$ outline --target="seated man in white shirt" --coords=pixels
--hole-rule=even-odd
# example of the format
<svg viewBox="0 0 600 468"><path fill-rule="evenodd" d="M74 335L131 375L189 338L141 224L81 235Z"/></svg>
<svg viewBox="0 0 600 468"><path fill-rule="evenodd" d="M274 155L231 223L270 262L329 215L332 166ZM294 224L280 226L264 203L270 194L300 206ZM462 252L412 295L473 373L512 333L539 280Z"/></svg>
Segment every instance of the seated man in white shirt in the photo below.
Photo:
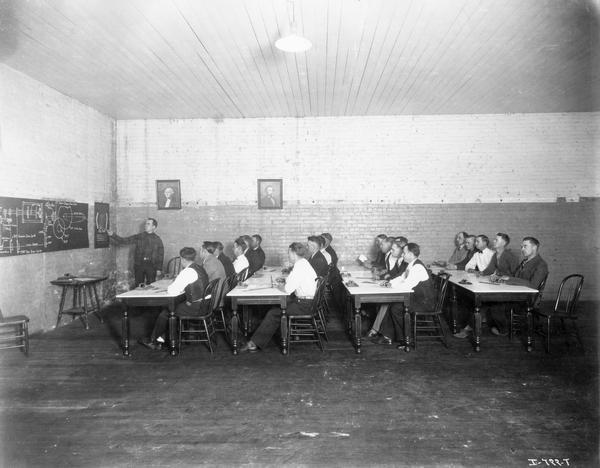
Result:
<svg viewBox="0 0 600 468"><path fill-rule="evenodd" d="M247 258L244 253L248 247L246 243L242 237L240 237L234 241L234 253L236 257L233 263L234 268L236 273L239 273L245 269L249 267L249 262Z"/></svg>
<svg viewBox="0 0 600 468"><path fill-rule="evenodd" d="M279 287L286 293L295 295L295 300L289 302L287 308L287 315L302 315L310 313L311 306L316 289L317 274L311 265L305 257L307 253L306 248L302 243L294 242L289 247L288 251L289 261L293 264L293 268L286 280L286 284ZM253 352L266 346L280 327L282 311L278 306L269 310L250 340L241 348L240 352Z"/></svg>
<svg viewBox="0 0 600 468"><path fill-rule="evenodd" d="M428 311L433 310L435 303L435 294L432 281L428 272L425 266L418 258L420 254L420 248L418 244L414 243L409 243L403 248L404 260L407 264L405 272L401 275L391 280L392 286L402 285L414 290L411 298L410 307L413 311ZM383 322L380 330L382 335L376 342L379 344L392 344L392 339L395 335L396 341L403 342L405 335L404 327L403 323L404 319L404 305L401 303L394 303L389 307L389 312ZM404 344L400 344L398 348L404 349Z"/></svg>
<svg viewBox="0 0 600 468"><path fill-rule="evenodd" d="M167 290L168 294L177 295L185 292L186 296L186 301L179 304L175 310L175 314L190 315L196 315L201 316L208 313L204 299L204 294L208 281L208 276L203 267L195 263L196 254L196 250L190 247L185 247L180 250L181 264L183 268L172 283L168 286ZM149 340L140 341L141 344L151 349L159 350L165 342L165 334L167 330L169 314L168 310L162 310L155 323L153 331Z"/></svg>
<svg viewBox="0 0 600 468"><path fill-rule="evenodd" d="M465 271L472 272L476 271L483 272L487 268L495 252L489 248L489 238L485 235L481 234L476 236L475 243L476 251L465 267Z"/></svg>

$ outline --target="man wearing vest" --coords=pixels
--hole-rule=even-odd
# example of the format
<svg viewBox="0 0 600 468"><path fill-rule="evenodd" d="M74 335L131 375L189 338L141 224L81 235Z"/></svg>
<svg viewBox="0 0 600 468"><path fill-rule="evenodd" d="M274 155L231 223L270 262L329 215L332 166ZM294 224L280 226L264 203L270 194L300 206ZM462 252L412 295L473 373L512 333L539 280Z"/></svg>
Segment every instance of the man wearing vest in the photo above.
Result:
<svg viewBox="0 0 600 468"><path fill-rule="evenodd" d="M401 275L389 281L393 286L402 284L413 289L413 296L411 297L410 308L414 311L428 311L433 310L435 303L435 294L432 281L428 272L425 266L418 258L420 254L420 249L418 244L414 243L409 243L403 247L404 260L407 264L405 272ZM378 342L382 344L392 344L392 337L396 336L396 341L403 342L405 334L403 329L404 311L404 305L400 303L395 303L390 306L389 312L382 325L381 332L383 336ZM397 348L404 349L404 344L400 344Z"/></svg>
<svg viewBox="0 0 600 468"><path fill-rule="evenodd" d="M196 255L195 249L189 247L185 247L180 250L181 264L183 268L176 278L168 287L167 292L173 295L177 295L185 292L186 297L186 301L178 305L174 314L195 315L202 316L208 312L204 300L204 292L208 283L208 276L203 267L195 263ZM165 335L167 328L169 315L168 311L164 310L158 315L150 340L139 342L150 349L159 350L165 342Z"/></svg>

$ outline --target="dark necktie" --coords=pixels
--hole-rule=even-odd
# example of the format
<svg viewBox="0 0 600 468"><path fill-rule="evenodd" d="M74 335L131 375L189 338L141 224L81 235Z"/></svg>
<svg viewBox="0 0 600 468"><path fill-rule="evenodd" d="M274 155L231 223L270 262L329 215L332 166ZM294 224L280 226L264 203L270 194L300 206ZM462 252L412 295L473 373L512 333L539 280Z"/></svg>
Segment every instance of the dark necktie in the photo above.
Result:
<svg viewBox="0 0 600 468"><path fill-rule="evenodd" d="M524 268L524 266L527 261L527 259L524 259L520 264L516 271L515 276L518 277L522 272Z"/></svg>

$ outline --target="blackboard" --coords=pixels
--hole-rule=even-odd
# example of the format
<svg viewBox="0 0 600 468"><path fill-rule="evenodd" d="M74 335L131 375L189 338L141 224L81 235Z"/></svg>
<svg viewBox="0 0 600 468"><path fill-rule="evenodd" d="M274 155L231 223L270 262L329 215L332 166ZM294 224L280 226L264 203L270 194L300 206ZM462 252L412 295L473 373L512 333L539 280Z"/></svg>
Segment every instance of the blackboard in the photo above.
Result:
<svg viewBox="0 0 600 468"><path fill-rule="evenodd" d="M107 232L110 228L109 215L109 204L107 203L95 202L94 210L95 212L94 219L95 223L94 232L94 248L109 248L109 237Z"/></svg>
<svg viewBox="0 0 600 468"><path fill-rule="evenodd" d="M64 201L0 197L0 256L8 256L82 248L89 248L88 231L88 204Z"/></svg>

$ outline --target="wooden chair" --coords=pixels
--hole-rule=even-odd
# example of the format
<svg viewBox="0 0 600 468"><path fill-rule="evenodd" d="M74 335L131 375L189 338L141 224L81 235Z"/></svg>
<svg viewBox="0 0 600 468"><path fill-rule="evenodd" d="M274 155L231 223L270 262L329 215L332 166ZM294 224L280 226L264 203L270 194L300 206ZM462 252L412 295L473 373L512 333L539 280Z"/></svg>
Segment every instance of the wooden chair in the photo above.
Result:
<svg viewBox="0 0 600 468"><path fill-rule="evenodd" d="M170 259L167 263L167 265L164 271L164 275L173 278L177 276L182 269L181 261L181 257L177 256Z"/></svg>
<svg viewBox="0 0 600 468"><path fill-rule="evenodd" d="M226 278L219 282L215 296L219 298L214 305L213 310L213 320L216 333L217 332L223 332L228 340L229 338L229 330L228 330L224 312L225 306L226 296L229 291L230 278Z"/></svg>
<svg viewBox="0 0 600 468"><path fill-rule="evenodd" d="M21 315L4 317L0 309L0 349L21 348L26 356L28 356L29 350L29 338L28 327L29 319L26 315Z"/></svg>
<svg viewBox="0 0 600 468"><path fill-rule="evenodd" d="M320 315L320 310L323 306L325 298L325 292L326 282L325 278L317 277L317 286L309 314L288 316L288 337L287 335L288 350L292 344L303 342L317 343L322 352L324 349L323 343L321 339L324 329L325 324L324 320Z"/></svg>
<svg viewBox="0 0 600 468"><path fill-rule="evenodd" d="M564 278L560 284L553 310L546 312L538 310L533 311L536 319L545 319L546 325L545 333L542 326L540 332L546 338L545 343L546 352L550 354L550 339L553 321L560 321L560 327L554 330L567 334L568 332L564 321L570 321L573 332L583 350L583 343L581 339L577 325L577 306L584 280L584 276L579 274L571 274Z"/></svg>
<svg viewBox="0 0 600 468"><path fill-rule="evenodd" d="M512 340L516 333L522 328L523 324L526 320L526 310L519 309L515 309L512 305L510 311L509 334L509 340ZM533 299L531 303L534 313L539 308L545 288L547 282L548 274L543 279L538 286L538 292Z"/></svg>
<svg viewBox="0 0 600 468"><path fill-rule="evenodd" d="M443 313L443 307L448 286L449 274L445 273L439 275L439 286L437 300L433 311L420 311L412 312L413 332L413 345L415 350L417 346L417 336L418 332L425 332L421 336L424 338L440 338L445 347L448 348L446 334L440 318Z"/></svg>
<svg viewBox="0 0 600 468"><path fill-rule="evenodd" d="M178 315L179 334L178 337L178 349L180 352L182 343L191 343L202 342L207 343L210 352L213 353L213 336L215 333L215 329L213 321L213 304L216 300L218 284L221 279L216 279L208 283L205 289L202 301L202 307L205 312L201 315Z"/></svg>

